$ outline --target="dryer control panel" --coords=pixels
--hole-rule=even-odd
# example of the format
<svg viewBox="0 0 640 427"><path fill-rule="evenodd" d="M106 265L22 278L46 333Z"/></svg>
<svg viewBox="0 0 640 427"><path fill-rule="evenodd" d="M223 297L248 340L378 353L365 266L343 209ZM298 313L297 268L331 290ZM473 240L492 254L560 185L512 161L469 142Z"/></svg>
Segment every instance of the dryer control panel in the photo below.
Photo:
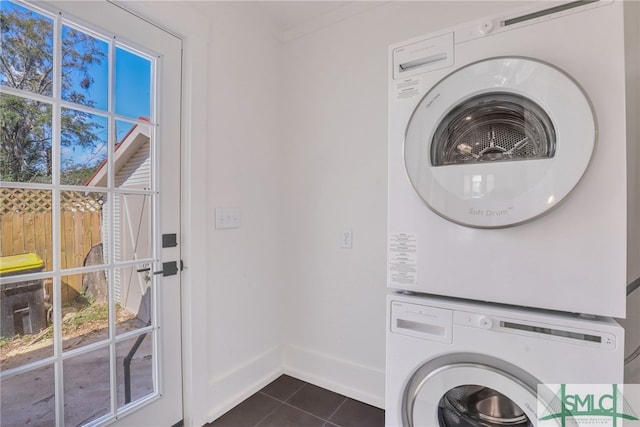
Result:
<svg viewBox="0 0 640 427"><path fill-rule="evenodd" d="M603 6L612 3L615 0L584 1L572 1L549 7L542 3L542 9L539 4L535 4L533 7L529 6L506 15L483 19L465 27L459 27L455 32L455 37L456 43L460 43L486 36L499 32L507 31L525 26L534 24L551 19L555 19L564 16Z"/></svg>
<svg viewBox="0 0 640 427"><path fill-rule="evenodd" d="M466 312L462 311L455 311L453 314L453 324L481 329L490 330L501 333L506 333L527 336L535 338L568 343L603 349L616 350L616 337L612 334L604 332L568 327L564 325L556 325L520 319L515 319L484 314Z"/></svg>
<svg viewBox="0 0 640 427"><path fill-rule="evenodd" d="M393 50L393 79L400 79L450 66L454 64L454 36L452 31L444 34L411 43L404 46L398 47Z"/></svg>
<svg viewBox="0 0 640 427"><path fill-rule="evenodd" d="M535 314L529 318L525 316L519 318L502 315L490 310L484 313L444 308L392 300L390 314L390 332L450 345L453 341L454 327L466 327L475 328L497 334L512 334L539 339L613 351L617 349L617 340L615 334L599 330L570 326L572 318L565 324L548 323L549 316ZM545 318L538 321L534 318L541 316Z"/></svg>

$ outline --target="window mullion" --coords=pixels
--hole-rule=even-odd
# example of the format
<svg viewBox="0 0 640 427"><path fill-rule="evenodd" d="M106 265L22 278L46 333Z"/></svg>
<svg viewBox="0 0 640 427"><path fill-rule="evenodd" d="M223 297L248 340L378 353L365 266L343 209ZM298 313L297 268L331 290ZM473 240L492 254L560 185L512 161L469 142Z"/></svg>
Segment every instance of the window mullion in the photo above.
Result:
<svg viewBox="0 0 640 427"><path fill-rule="evenodd" d="M109 44L108 63L108 111L109 115L108 126L108 138L107 145L108 149L107 162L107 216L106 220L108 225L106 240L108 244L108 262L112 267L115 263L114 206L116 195L113 191L115 182L114 173L114 155L115 151L116 119L114 114L115 108L115 52L116 48L115 37L112 37ZM110 378L111 412L118 419L117 379L116 327L115 276L117 268L110 268L108 278L108 315L110 344L109 348L110 356Z"/></svg>
<svg viewBox="0 0 640 427"><path fill-rule="evenodd" d="M55 359L54 367L56 418L56 426L61 427L65 425L64 406L64 382L62 352L62 310L61 279L60 273L61 267L60 192L60 180L61 122L61 107L60 103L62 86L61 78L62 60L62 26L60 14L54 20L53 48L53 95L52 118L52 182L53 186L52 195L52 232L53 294L54 355Z"/></svg>

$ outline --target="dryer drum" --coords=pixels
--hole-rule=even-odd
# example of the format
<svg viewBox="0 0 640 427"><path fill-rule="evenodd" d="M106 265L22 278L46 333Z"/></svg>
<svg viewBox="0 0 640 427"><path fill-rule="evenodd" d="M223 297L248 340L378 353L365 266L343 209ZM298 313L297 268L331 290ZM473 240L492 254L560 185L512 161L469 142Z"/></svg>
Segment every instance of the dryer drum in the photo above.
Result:
<svg viewBox="0 0 640 427"><path fill-rule="evenodd" d="M506 426L517 427L531 427L531 423L520 407L507 397L491 388L474 385L463 385L449 390L441 399L438 410L438 418L442 427L502 427Z"/></svg>
<svg viewBox="0 0 640 427"><path fill-rule="evenodd" d="M436 128L431 144L431 162L433 166L452 165L466 163L518 160L527 160L554 157L556 145L556 136L553 124L546 112L536 103L521 95L509 93L491 92L472 97L462 102L449 112Z"/></svg>
<svg viewBox="0 0 640 427"><path fill-rule="evenodd" d="M406 115L413 103L406 108L398 129L404 129L404 141L399 131L395 133L394 145L396 149L402 148L403 163L392 163L392 178L397 180L397 191L407 184L400 181L407 177L413 189L432 211L447 220L461 225L482 228L500 228L524 223L551 210L564 200L577 185L590 164L597 135L594 116L589 99L577 82L563 71L549 64L521 57L496 57L472 63L456 69L433 85L413 109L405 125Z"/></svg>

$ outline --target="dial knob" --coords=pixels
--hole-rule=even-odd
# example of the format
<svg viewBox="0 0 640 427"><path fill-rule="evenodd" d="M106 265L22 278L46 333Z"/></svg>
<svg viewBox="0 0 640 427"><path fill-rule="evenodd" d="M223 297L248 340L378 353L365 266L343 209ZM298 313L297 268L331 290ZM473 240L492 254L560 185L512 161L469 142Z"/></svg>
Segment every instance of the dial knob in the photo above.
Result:
<svg viewBox="0 0 640 427"><path fill-rule="evenodd" d="M493 31L494 27L494 25L492 21L485 21L480 24L479 29L480 33L485 35L488 34Z"/></svg>
<svg viewBox="0 0 640 427"><path fill-rule="evenodd" d="M478 318L478 326L484 329L488 329L492 328L493 324L493 323L492 319L486 316L482 316Z"/></svg>

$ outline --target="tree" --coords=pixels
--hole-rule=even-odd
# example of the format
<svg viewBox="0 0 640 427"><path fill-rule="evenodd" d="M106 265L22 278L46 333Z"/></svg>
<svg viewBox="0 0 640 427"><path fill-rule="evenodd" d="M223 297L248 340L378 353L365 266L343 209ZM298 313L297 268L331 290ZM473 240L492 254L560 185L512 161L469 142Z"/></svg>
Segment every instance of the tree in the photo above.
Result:
<svg viewBox="0 0 640 427"><path fill-rule="evenodd" d="M0 100L0 180L19 182L51 182L52 164L52 109L49 103L2 93ZM1 42L0 61L0 85L48 97L52 96L54 79L53 52L53 22L47 17L2 0L2 10L0 16ZM107 55L98 40L83 32L64 26L64 36L61 41L62 45L60 86L63 100L90 107L96 106L88 95L94 80L90 73L92 65L101 63ZM103 127L91 119L91 114L66 108L61 115L61 147L93 147L99 140L97 132ZM77 175L77 171L87 169L87 165L70 165L69 170ZM76 175L70 183L63 174L62 182L68 184L83 184Z"/></svg>

